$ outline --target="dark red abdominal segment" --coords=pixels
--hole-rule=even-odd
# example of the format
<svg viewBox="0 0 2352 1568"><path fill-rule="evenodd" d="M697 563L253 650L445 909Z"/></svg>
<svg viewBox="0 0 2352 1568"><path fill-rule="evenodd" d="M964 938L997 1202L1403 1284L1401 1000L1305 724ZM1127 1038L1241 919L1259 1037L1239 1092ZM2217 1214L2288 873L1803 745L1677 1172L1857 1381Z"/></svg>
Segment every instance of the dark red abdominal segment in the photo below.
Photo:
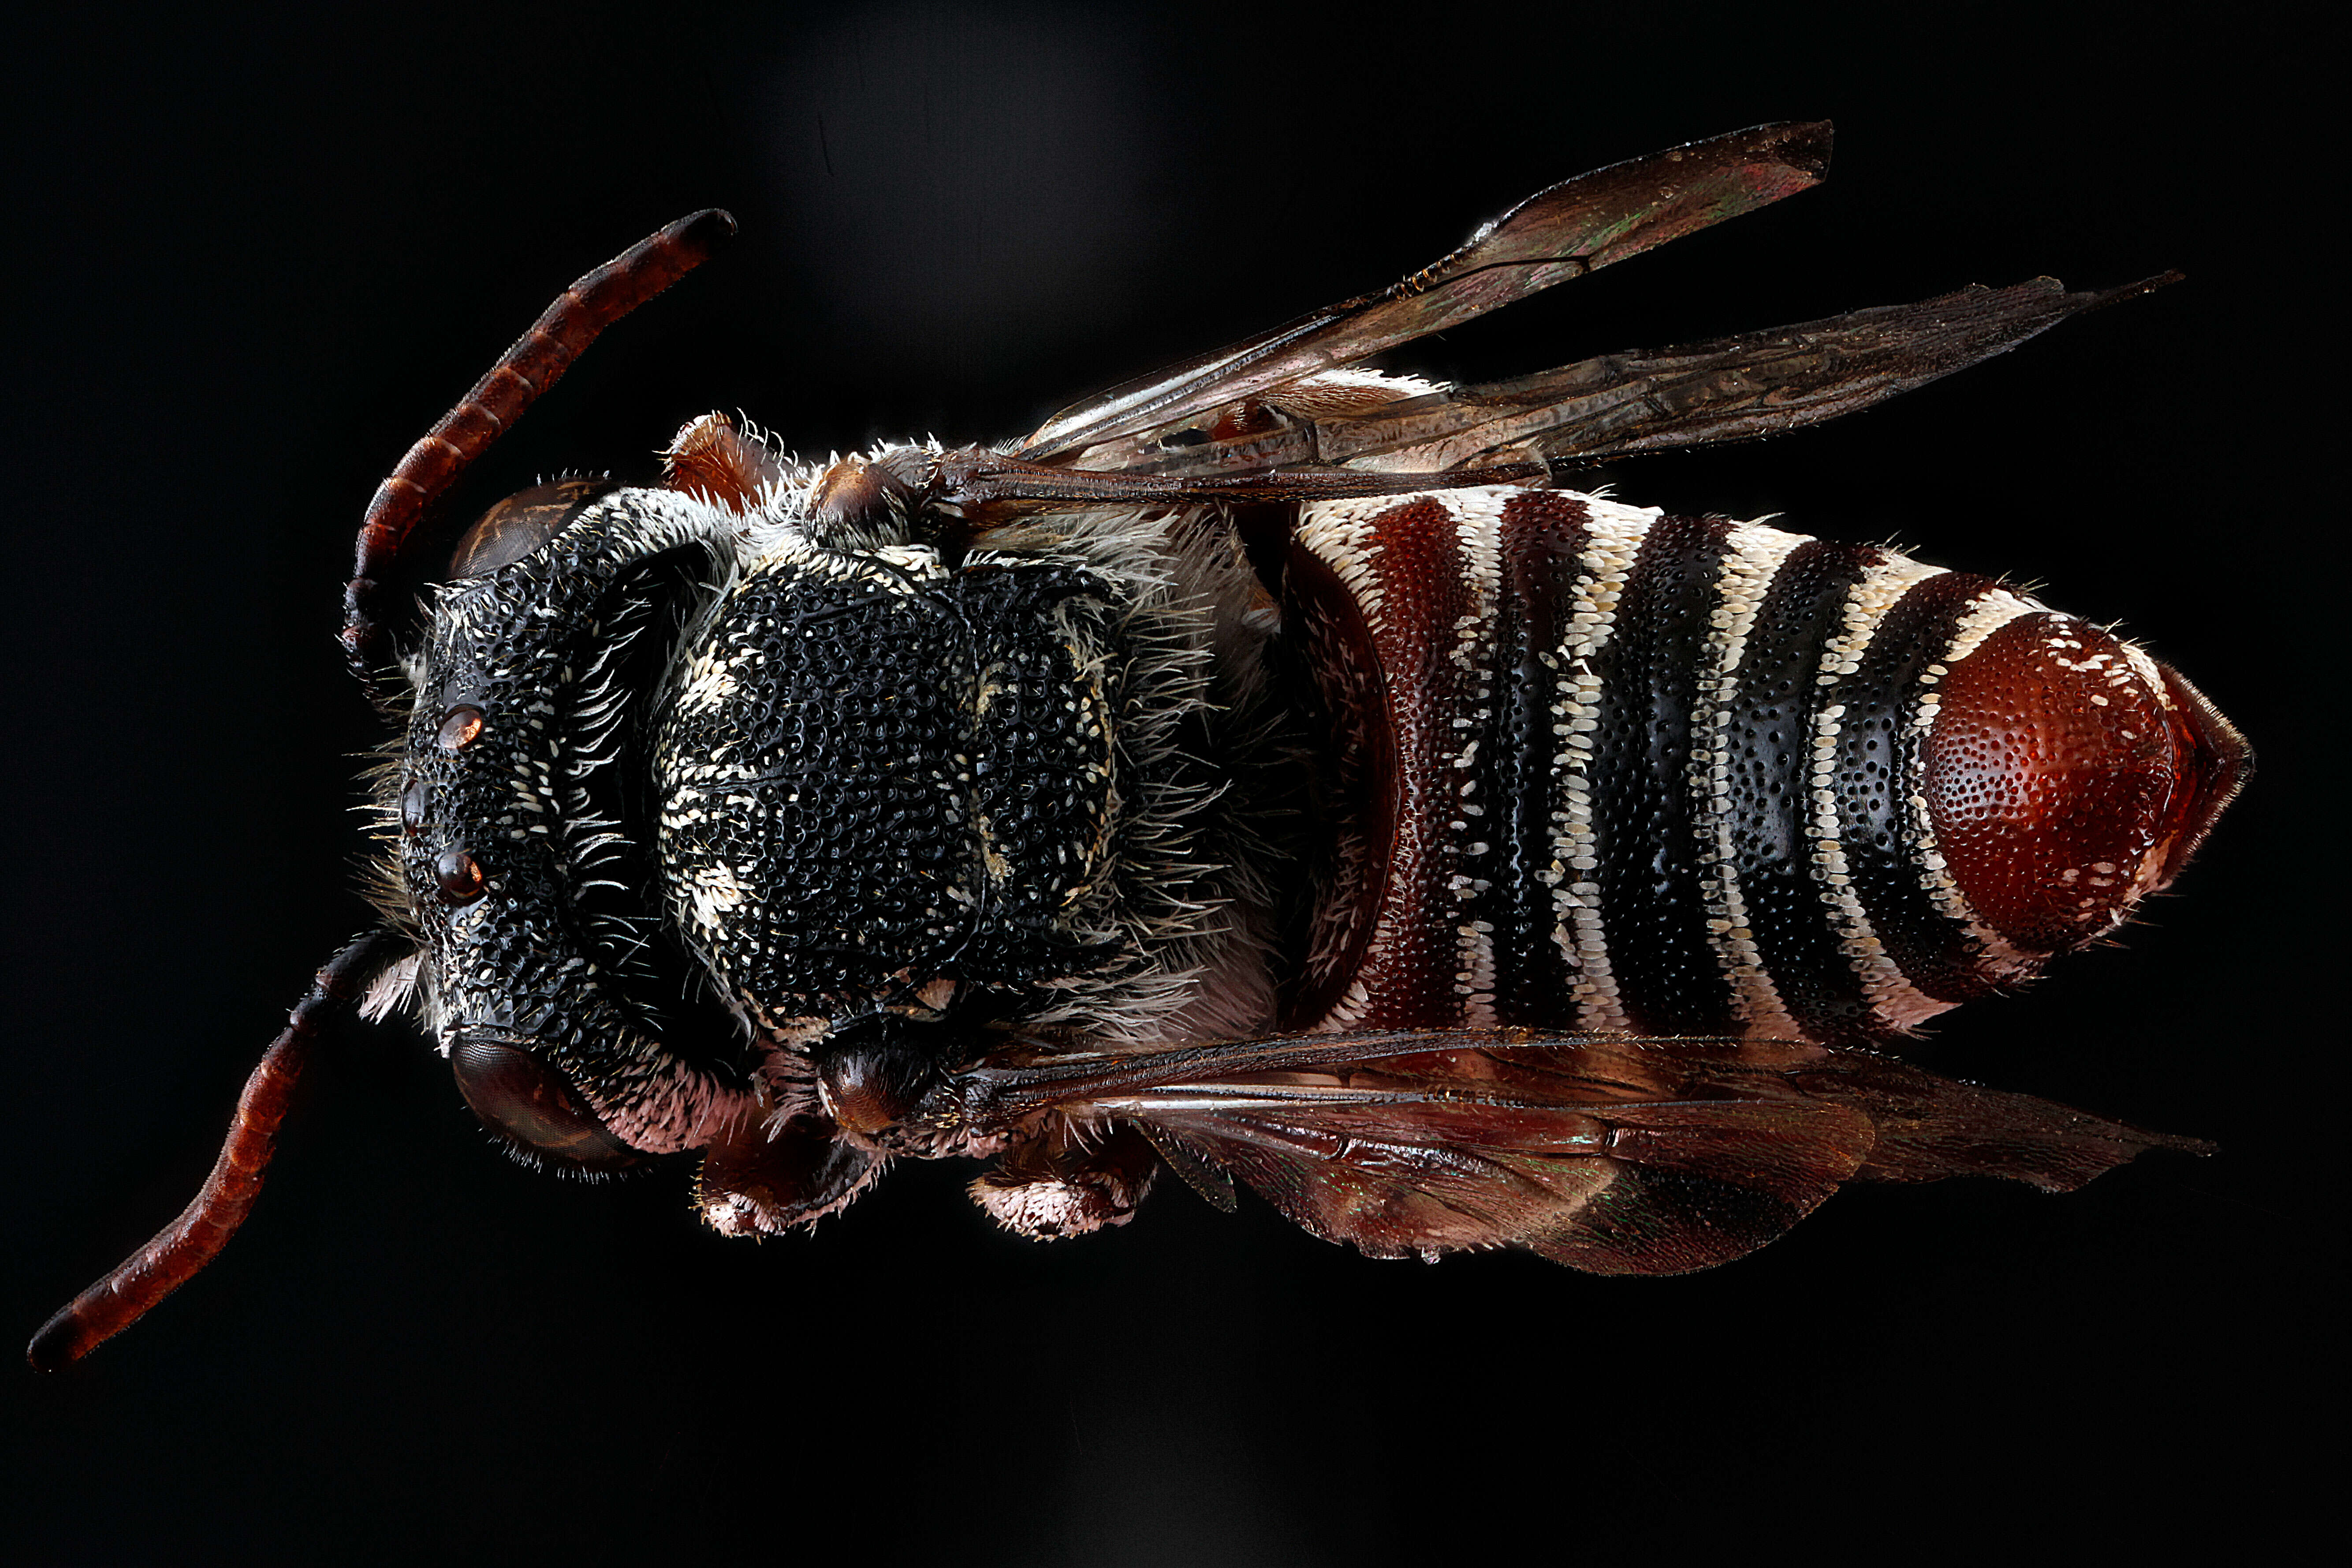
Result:
<svg viewBox="0 0 2352 1568"><path fill-rule="evenodd" d="M2105 632L2046 613L2011 621L1951 670L1926 750L1926 794L1941 852L1968 902L1986 926L2023 952L2054 954L2096 937L2122 921L2139 896L2167 884L2239 787L2252 762L2245 743L2194 688Z"/></svg>
<svg viewBox="0 0 2352 1568"><path fill-rule="evenodd" d="M1374 1027L1429 1026L1417 999L1447 991L1454 964L1445 885L1454 855L1445 822L1456 815L1451 802L1439 800L1449 719L1478 700L1445 656L1453 627L1472 603L1446 511L1436 500L1422 499L1386 509L1373 526L1385 545L1397 614L1374 629L1360 608L1360 580L1353 586L1308 552L1297 552L1290 567L1294 605L1310 640L1308 656L1336 729L1350 742L1339 748L1336 785L1342 798L1328 805L1339 834L1331 879L1349 894L1323 901L1313 942L1316 961L1296 1008L1302 1022L1321 1016L1341 1002L1349 979L1371 973L1387 979L1367 1021ZM1376 941L1377 963L1367 961Z"/></svg>

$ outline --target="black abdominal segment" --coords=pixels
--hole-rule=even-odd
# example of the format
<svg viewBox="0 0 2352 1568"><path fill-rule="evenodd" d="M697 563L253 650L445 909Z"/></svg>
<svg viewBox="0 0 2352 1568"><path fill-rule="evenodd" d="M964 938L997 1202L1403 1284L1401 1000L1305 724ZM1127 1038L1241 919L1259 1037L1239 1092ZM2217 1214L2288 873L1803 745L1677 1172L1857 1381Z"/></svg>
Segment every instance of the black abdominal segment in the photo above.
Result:
<svg viewBox="0 0 2352 1568"><path fill-rule="evenodd" d="M1771 578L1749 636L1746 676L1728 706L1727 730L1733 742L1727 805L1736 858L1729 867L1740 884L1760 961L1798 1026L1815 1038L1849 1037L1866 1022L1866 1003L1825 914L1812 870L1813 802L1806 782L1819 710L1827 700L1819 678L1825 648L1840 626L1850 595L1883 553L1873 548L1808 540L1792 551Z"/></svg>
<svg viewBox="0 0 2352 1568"><path fill-rule="evenodd" d="M1688 781L1697 721L1714 717L1700 705L1699 687L1728 524L1718 520L1667 518L1650 530L1617 604L1617 634L1585 666L1601 682L1592 733L1596 755L1587 775L1602 855L1595 875L1603 928L1612 933L1615 973L1633 1028L1660 1035L1720 1033L1734 1018L1706 939L1696 839L1701 802Z"/></svg>

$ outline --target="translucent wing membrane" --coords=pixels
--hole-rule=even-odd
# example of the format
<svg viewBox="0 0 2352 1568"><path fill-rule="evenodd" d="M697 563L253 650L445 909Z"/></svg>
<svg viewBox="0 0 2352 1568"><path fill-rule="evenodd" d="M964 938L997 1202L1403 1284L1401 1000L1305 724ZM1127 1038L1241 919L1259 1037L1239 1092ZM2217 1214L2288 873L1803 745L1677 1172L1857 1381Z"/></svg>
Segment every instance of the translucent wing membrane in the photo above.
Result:
<svg viewBox="0 0 2352 1568"><path fill-rule="evenodd" d="M1661 1274L1699 1269L1745 1254L1778 1237L1849 1179L1923 1180L1962 1174L2009 1176L2052 1191L2070 1188L2152 1146L2201 1152L2205 1145L2102 1121L2043 1100L1955 1083L1889 1058L1793 1042L1535 1036L1519 1030L1328 1035L975 1072L956 1082L957 1119L1004 1129L1041 1110L1139 1126L1157 1146L1205 1171L1231 1172L1311 1233L1385 1257L1514 1246L1591 1272Z"/></svg>
<svg viewBox="0 0 2352 1568"><path fill-rule="evenodd" d="M1865 407L2013 348L2074 314L2133 297L2179 279L2170 273L2109 290L2071 292L2047 277L1997 289L1976 286L1916 303L1868 309L1806 323L1660 350L1619 352L1512 380L1448 388L1359 411L1301 416L1283 409L1269 430L1217 440L1171 442L1162 432L1108 444L1087 455L1087 467L1165 477L1227 475L1299 468L1350 466L1430 475L1510 458L1538 458L1555 463L1771 436Z"/></svg>
<svg viewBox="0 0 2352 1568"><path fill-rule="evenodd" d="M1817 184L1826 169L1831 132L1826 122L1767 124L1621 163L1561 183L1528 198L1446 258L1380 292L1346 300L1239 343L1098 394L1046 421L1016 451L1031 461L1064 460L1107 440L1180 425L1195 415L1321 371L1349 365L1391 347L1435 331Z"/></svg>

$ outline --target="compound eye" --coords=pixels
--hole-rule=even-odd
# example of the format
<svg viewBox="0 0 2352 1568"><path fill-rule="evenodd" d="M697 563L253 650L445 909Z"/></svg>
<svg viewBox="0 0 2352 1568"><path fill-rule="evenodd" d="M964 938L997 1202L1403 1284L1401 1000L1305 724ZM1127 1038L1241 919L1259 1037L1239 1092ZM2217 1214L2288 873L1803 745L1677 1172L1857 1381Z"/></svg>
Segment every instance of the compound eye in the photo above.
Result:
<svg viewBox="0 0 2352 1568"><path fill-rule="evenodd" d="M613 480L574 479L541 484L516 493L489 509L467 531L454 552L450 570L452 579L481 575L526 557L562 530L588 505L619 487Z"/></svg>
<svg viewBox="0 0 2352 1568"><path fill-rule="evenodd" d="M641 1152L615 1137L596 1118L579 1108L562 1074L521 1049L500 1042L462 1037L451 1052L451 1065L461 1095L484 1125L527 1150L590 1170L614 1170L637 1163Z"/></svg>

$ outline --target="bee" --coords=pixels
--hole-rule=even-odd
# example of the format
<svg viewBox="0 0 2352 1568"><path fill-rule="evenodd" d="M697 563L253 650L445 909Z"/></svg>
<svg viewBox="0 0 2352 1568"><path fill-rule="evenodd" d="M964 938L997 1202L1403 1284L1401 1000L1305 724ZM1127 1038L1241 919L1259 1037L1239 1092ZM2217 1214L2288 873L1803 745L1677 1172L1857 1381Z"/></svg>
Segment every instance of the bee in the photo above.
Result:
<svg viewBox="0 0 2352 1568"><path fill-rule="evenodd" d="M382 921L325 966L252 1075L212 1178L181 1218L38 1331L29 1359L53 1368L121 1330L215 1255L252 1204L304 1057L337 1015L412 1005L479 1120L521 1159L590 1174L691 1155L701 1216L723 1234L781 1234L842 1209L898 1157L985 1160L971 1195L1001 1225L1045 1239L1123 1225L1167 1173L1230 1207L1236 1177L1311 1233L1386 1258L1510 1246L1598 1273L1675 1273L1728 1261L1778 1237L1845 1182L1993 1174L2067 1189L2150 1147L2205 1146L1928 1073L1888 1051L1926 1020L2107 934L2179 873L2250 769L2247 745L2192 685L2133 645L1991 579L1724 518L1664 516L1570 488L1577 468L1618 454L1759 437L1871 405L2172 279L2074 293L2048 278L1466 386L1363 368L1380 353L1819 183L1830 127L1780 122L1619 164L1544 190L1407 279L1085 400L1006 447L901 444L812 464L717 414L677 433L657 486L562 479L500 501L441 552L436 510L470 463L611 323L706 259L734 226L715 209L679 221L577 282L396 468L368 508L345 600L349 662L399 731L376 774ZM404 631L391 607L429 577L421 626Z"/></svg>

